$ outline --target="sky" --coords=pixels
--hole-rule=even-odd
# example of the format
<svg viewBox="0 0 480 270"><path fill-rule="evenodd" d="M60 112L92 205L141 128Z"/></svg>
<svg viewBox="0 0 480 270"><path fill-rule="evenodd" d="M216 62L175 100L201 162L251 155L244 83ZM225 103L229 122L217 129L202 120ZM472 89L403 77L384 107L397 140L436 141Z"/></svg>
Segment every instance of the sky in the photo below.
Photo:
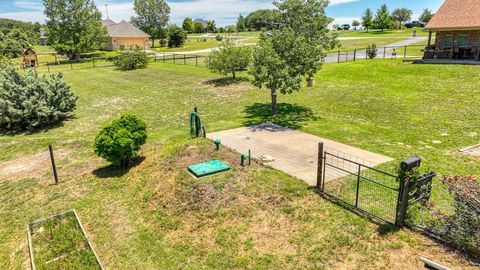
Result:
<svg viewBox="0 0 480 270"><path fill-rule="evenodd" d="M166 0L171 9L170 23L181 24L185 17L212 19L216 21L217 26L222 26L235 23L240 13L246 15L255 10L273 8L272 0ZM413 19L417 19L424 8L428 8L436 12L444 0L330 0L330 5L327 10L327 15L335 19L335 23L350 23L355 19L359 20L364 10L368 7L375 11L382 3L386 3L390 10L400 7L405 7L410 9L414 12ZM44 22L43 7L42 0L0 0L0 18L8 18L33 22ZM134 14L133 7L133 0L96 0L95 2L106 19L106 11L105 4L108 4L108 11L110 19L117 21L124 20L128 20Z"/></svg>

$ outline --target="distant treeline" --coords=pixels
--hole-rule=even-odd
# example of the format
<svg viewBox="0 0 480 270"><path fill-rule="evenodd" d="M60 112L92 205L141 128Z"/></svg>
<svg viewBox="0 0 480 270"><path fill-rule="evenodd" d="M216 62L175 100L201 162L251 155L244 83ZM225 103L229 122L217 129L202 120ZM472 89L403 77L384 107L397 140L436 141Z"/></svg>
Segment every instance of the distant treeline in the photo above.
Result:
<svg viewBox="0 0 480 270"><path fill-rule="evenodd" d="M19 21L8 19L0 18L0 59L2 56L10 58L18 57L26 47L33 45L37 45L39 43L40 29L44 27L39 23L32 23Z"/></svg>

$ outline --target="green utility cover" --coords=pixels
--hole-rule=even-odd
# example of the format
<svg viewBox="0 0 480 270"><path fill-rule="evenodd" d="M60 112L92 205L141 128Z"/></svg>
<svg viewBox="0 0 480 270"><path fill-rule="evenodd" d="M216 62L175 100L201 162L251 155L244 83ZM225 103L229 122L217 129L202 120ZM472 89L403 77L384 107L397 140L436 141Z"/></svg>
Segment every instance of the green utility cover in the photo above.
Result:
<svg viewBox="0 0 480 270"><path fill-rule="evenodd" d="M188 170L197 177L201 177L221 172L226 171L230 169L230 166L226 165L226 164L219 160L214 160L207 162L188 166Z"/></svg>

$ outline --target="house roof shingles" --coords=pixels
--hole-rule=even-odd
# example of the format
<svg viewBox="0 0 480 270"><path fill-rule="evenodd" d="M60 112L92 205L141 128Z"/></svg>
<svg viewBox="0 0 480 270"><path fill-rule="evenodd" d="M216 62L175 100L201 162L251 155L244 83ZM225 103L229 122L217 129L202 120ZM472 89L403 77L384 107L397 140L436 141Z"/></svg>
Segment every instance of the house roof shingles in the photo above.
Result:
<svg viewBox="0 0 480 270"><path fill-rule="evenodd" d="M480 29L480 0L446 0L428 24L427 23L426 29L432 30L463 29Z"/></svg>
<svg viewBox="0 0 480 270"><path fill-rule="evenodd" d="M102 22L105 27L107 28L108 34L111 37L150 37L150 36L142 31L131 24L123 20L121 22L117 23L109 19L107 19Z"/></svg>

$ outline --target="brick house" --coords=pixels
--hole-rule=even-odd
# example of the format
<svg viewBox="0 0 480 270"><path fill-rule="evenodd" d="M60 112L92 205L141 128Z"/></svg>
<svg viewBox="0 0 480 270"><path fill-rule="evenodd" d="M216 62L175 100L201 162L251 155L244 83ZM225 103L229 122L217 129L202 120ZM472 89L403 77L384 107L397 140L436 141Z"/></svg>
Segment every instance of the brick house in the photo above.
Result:
<svg viewBox="0 0 480 270"><path fill-rule="evenodd" d="M109 39L106 45L105 44L105 49L110 50L114 50L118 48L123 47L138 46L144 49L149 49L149 40L150 36L142 31L131 24L123 20L119 24L109 19L102 21L102 24L107 28Z"/></svg>
<svg viewBox="0 0 480 270"><path fill-rule="evenodd" d="M480 60L480 0L446 0L425 28L429 33L428 45L425 51L424 59L447 59L470 60ZM432 33L436 33L434 43L432 43Z"/></svg>

